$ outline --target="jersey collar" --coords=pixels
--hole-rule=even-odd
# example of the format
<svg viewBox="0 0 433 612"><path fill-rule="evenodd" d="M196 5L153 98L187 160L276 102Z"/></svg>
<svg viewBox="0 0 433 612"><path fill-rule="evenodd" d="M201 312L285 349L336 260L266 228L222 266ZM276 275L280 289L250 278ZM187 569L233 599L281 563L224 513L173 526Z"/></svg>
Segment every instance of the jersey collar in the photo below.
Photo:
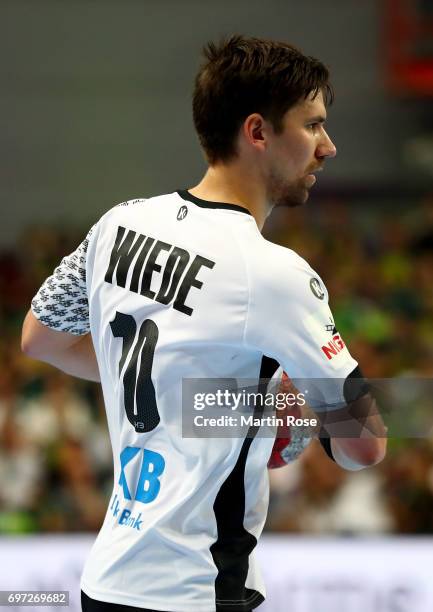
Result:
<svg viewBox="0 0 433 612"><path fill-rule="evenodd" d="M227 203L220 202L216 202L204 200L195 196L186 190L178 190L177 192L182 199L192 202L201 207L214 209L233 210L239 212L245 213L252 216L251 212L246 208L239 205Z"/></svg>

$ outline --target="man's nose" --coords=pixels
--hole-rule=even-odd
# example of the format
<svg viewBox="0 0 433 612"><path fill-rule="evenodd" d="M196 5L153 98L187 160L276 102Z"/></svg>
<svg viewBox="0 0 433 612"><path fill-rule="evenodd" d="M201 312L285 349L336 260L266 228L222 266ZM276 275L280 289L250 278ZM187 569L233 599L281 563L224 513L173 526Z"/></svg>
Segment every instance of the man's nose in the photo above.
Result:
<svg viewBox="0 0 433 612"><path fill-rule="evenodd" d="M324 137L322 141L319 145L316 152L316 156L319 158L333 158L336 156L337 152L336 148L334 144L326 132L324 132Z"/></svg>

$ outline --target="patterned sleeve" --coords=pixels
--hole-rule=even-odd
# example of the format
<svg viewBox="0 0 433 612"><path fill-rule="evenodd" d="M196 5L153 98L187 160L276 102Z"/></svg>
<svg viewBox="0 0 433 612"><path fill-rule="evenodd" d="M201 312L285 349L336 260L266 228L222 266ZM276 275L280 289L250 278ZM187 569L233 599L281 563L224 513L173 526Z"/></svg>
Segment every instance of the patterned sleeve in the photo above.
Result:
<svg viewBox="0 0 433 612"><path fill-rule="evenodd" d="M85 239L73 253L63 258L59 266L54 270L53 275L47 278L31 302L31 308L34 315L41 323L54 330L70 333L76 335L84 335L90 331L88 301L86 283L86 255L90 237L95 227L94 225L87 235Z"/></svg>

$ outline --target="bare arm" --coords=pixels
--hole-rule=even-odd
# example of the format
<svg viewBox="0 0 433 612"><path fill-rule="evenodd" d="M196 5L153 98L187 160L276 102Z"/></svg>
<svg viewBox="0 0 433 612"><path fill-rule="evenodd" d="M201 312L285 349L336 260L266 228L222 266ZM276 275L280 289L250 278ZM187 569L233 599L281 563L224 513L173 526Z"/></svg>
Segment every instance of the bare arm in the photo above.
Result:
<svg viewBox="0 0 433 612"><path fill-rule="evenodd" d="M50 364L68 374L88 380L100 382L100 377L96 357L90 333L80 336L65 332L53 330L39 322L30 309L23 323L21 346L24 353L30 357Z"/></svg>

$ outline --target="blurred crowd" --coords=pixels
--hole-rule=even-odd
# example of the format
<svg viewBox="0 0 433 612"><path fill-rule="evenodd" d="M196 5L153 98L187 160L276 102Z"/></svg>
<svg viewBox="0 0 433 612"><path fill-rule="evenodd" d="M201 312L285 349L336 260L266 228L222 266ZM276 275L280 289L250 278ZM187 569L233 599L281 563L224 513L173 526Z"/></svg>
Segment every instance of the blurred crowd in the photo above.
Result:
<svg viewBox="0 0 433 612"><path fill-rule="evenodd" d="M112 486L112 460L101 391L97 384L73 379L50 367L25 357L20 350L21 325L32 296L64 255L74 250L87 231L32 226L13 249L0 249L0 323L2 331L0 354L0 534L42 531L92 531L100 528ZM410 386L414 378L433 379L433 196L420 202L389 204L376 201L345 201L313 202L302 208L276 210L267 223L266 236L304 256L326 283L337 328L367 376L374 379L401 378ZM422 435L410 438L400 433L389 441L388 457L381 465L354 474L343 471L325 456L319 444L314 440L297 461L286 467L271 471L271 498L267 529L300 533L346 534L379 533L433 533L433 432L429 425L429 405Z"/></svg>

